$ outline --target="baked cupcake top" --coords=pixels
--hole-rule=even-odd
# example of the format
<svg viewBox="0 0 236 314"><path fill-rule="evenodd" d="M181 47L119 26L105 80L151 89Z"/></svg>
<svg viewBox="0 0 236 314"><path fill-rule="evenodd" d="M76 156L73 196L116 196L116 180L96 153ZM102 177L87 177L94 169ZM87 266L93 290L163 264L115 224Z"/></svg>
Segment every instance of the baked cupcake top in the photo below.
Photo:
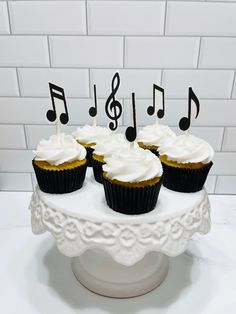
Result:
<svg viewBox="0 0 236 314"><path fill-rule="evenodd" d="M214 155L214 151L210 144L203 140L192 135L188 134L183 134L175 138L164 143L159 147L159 151L160 155L166 155L168 160L174 161L180 163L198 163L200 162L204 164L208 163L213 159Z"/></svg>
<svg viewBox="0 0 236 314"><path fill-rule="evenodd" d="M123 134L113 133L109 135L102 140L98 142L94 147L93 145L94 153L94 154L105 157L109 157L110 156L117 151L125 149L129 149L130 145L128 141L126 140L124 135Z"/></svg>
<svg viewBox="0 0 236 314"><path fill-rule="evenodd" d="M162 141L163 141L167 138L175 138L176 136L174 132L167 126L159 124L153 124L155 125L150 125L146 126L139 131L137 137L137 142L140 142L144 144L145 145L150 146L152 145L159 146Z"/></svg>
<svg viewBox="0 0 236 314"><path fill-rule="evenodd" d="M47 161L49 164L57 166L66 162L71 162L77 160L81 160L85 159L86 155L86 149L82 145L78 144L76 140L70 135L68 135L61 133L57 135L53 135L47 140L44 139L40 141L37 147L36 151L32 151L35 155L35 160L40 161Z"/></svg>
<svg viewBox="0 0 236 314"><path fill-rule="evenodd" d="M86 144L90 144L94 143L94 144L105 137L106 136L110 134L111 132L110 130L104 127L99 126L95 126L85 125L85 126L77 128L75 132L72 133L73 137L80 142Z"/></svg>
<svg viewBox="0 0 236 314"><path fill-rule="evenodd" d="M106 163L103 167L103 171L105 171L108 178L112 180L116 180L124 182L139 182L148 180L152 179L156 177L161 177L162 173L162 167L161 163L157 157L152 153L148 150L144 150L138 147L137 143L134 147L127 149L114 153L111 157L105 158Z"/></svg>

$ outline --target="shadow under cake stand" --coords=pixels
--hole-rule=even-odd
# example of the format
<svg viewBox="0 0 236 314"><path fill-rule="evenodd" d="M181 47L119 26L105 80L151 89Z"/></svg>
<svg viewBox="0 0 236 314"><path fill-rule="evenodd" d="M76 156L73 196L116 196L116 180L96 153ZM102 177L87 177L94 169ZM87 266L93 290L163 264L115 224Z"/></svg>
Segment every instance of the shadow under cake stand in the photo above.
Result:
<svg viewBox="0 0 236 314"><path fill-rule="evenodd" d="M176 256L184 252L192 235L197 232L204 234L210 230L210 206L208 196L205 189L195 193L182 193L174 192L162 187L156 207L152 212L143 215L129 216L112 211L106 204L103 187L94 180L91 169L88 169L86 178L83 188L73 193L58 195L44 193L37 187L32 196L30 205L32 230L36 235L49 230L54 237L58 248L61 253L72 258L72 269L76 277L85 287L94 292L106 296L123 298L136 296L144 294L159 286L166 276L168 271L168 256Z"/></svg>

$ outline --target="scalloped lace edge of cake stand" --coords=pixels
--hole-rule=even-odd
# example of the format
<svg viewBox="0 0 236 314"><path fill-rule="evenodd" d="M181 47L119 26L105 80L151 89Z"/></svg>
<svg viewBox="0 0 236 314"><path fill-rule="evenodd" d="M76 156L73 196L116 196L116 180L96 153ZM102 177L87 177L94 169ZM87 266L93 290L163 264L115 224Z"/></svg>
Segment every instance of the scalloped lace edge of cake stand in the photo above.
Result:
<svg viewBox="0 0 236 314"><path fill-rule="evenodd" d="M207 192L200 204L189 211L177 217L169 218L163 221L135 224L103 222L96 222L77 218L60 212L47 206L40 198L37 189L32 196L31 202L29 207L31 211L31 223L33 233L38 234L48 231L52 233L56 241L57 246L60 252L69 257L74 257L79 256L89 249L99 248L104 250L110 254L116 262L126 266L131 266L143 258L148 253L154 251L162 253L168 256L176 256L184 252L193 234L197 232L205 234L210 230L210 205Z"/></svg>

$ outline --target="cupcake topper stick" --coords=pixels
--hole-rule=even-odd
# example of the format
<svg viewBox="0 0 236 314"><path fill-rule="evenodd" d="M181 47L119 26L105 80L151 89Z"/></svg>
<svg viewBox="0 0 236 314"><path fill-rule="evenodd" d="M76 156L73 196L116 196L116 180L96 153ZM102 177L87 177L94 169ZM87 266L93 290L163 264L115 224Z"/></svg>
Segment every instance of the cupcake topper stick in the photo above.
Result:
<svg viewBox="0 0 236 314"><path fill-rule="evenodd" d="M113 131L115 131L117 129L118 125L118 120L121 116L122 112L122 107L121 103L117 100L115 98L115 94L117 93L120 83L120 79L119 74L117 71L113 77L111 87L112 91L111 93L107 99L105 106L105 110L107 117L115 122L109 122L109 128ZM116 85L115 83L116 81Z"/></svg>
<svg viewBox="0 0 236 314"><path fill-rule="evenodd" d="M129 126L126 130L125 134L128 141L130 142L134 142L136 138L137 134L136 120L136 116L135 99L135 93L132 93L132 100L133 122L133 126Z"/></svg>
<svg viewBox="0 0 236 314"><path fill-rule="evenodd" d="M50 95L52 103L52 107L53 109L48 110L46 116L49 121L52 122L56 121L56 126L57 134L61 133L60 132L60 126L59 121L63 124L67 124L69 120L68 112L66 102L64 91L64 89L60 87L49 82ZM57 112L58 108L56 108L55 103L55 98L63 101L64 107L65 112L62 112L60 115L59 120L57 117Z"/></svg>
<svg viewBox="0 0 236 314"><path fill-rule="evenodd" d="M90 107L89 110L89 114L92 118L93 116L93 125L96 126L96 122L97 110L97 99L96 90L96 86L94 83L94 97L95 107Z"/></svg>
<svg viewBox="0 0 236 314"><path fill-rule="evenodd" d="M196 107L196 114L195 119L197 118L199 113L200 107L199 99L197 97L193 91L191 87L189 87L188 104L188 116L186 117L182 117L179 122L179 126L181 130L185 131L189 129L191 121L191 107L192 101L195 103Z"/></svg>
<svg viewBox="0 0 236 314"><path fill-rule="evenodd" d="M155 84L153 84L153 105L148 107L147 109L147 113L150 115L152 115L155 113L155 109L156 103L161 103L162 105L161 110L160 108L157 112L157 116L160 120L161 119L164 117L165 111L164 94L164 89L161 87ZM158 123L158 121L156 118L156 122ZM161 97L161 101L160 99Z"/></svg>

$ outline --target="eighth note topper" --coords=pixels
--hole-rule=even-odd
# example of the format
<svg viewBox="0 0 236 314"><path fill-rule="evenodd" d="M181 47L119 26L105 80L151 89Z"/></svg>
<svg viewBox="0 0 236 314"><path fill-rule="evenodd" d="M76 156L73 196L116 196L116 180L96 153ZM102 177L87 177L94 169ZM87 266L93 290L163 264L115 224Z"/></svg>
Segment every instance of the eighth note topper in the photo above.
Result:
<svg viewBox="0 0 236 314"><path fill-rule="evenodd" d="M189 87L188 102L188 116L186 117L182 117L179 122L179 126L181 130L185 131L186 130L190 127L191 121L191 106L192 100L195 103L196 107L196 113L195 120L198 116L200 108L200 105L199 100L193 91L191 87Z"/></svg>
<svg viewBox="0 0 236 314"><path fill-rule="evenodd" d="M116 72L112 80L111 87L112 91L107 100L105 106L105 110L106 114L109 118L110 119L114 121L109 123L109 126L112 131L116 130L118 126L118 120L121 116L122 112L122 106L120 102L119 101L115 99L115 94L117 93L120 83L120 79L119 74L120 73Z"/></svg>
<svg viewBox="0 0 236 314"><path fill-rule="evenodd" d="M136 138L137 134L136 117L135 99L135 93L132 93L132 104L133 120L133 126L129 126L126 130L125 134L128 141L130 142L134 142Z"/></svg>
<svg viewBox="0 0 236 314"><path fill-rule="evenodd" d="M64 104L65 112L66 113L61 113L59 118L61 123L63 124L67 124L69 120L68 112L66 102L64 91L64 89L60 87L49 82L50 93L52 104L53 109L48 110L46 115L48 120L51 122L54 122L57 118L57 112L55 104L55 98L62 100Z"/></svg>
<svg viewBox="0 0 236 314"><path fill-rule="evenodd" d="M155 107L157 102L158 102L156 97L161 95L162 99L162 103L161 110L160 108L157 112L157 117L160 119L164 117L165 110L164 93L164 89L161 87L155 84L153 84L153 105L148 107L147 109L147 113L150 115L154 115L155 111Z"/></svg>

